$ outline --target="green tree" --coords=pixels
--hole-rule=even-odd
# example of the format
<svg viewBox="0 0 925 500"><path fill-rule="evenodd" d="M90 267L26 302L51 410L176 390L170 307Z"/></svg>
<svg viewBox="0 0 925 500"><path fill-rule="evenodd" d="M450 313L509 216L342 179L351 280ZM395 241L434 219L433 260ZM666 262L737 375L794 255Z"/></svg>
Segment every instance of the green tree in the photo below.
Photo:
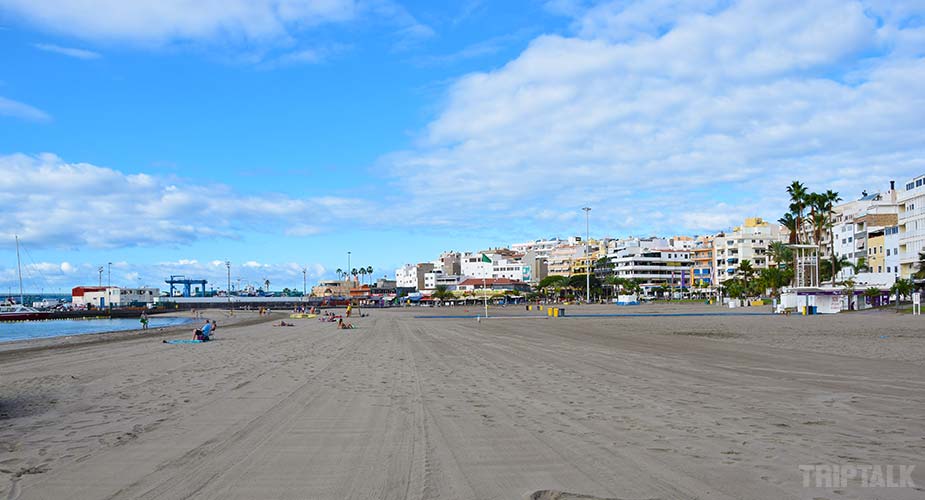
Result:
<svg viewBox="0 0 925 500"><path fill-rule="evenodd" d="M369 284L372 285L373 280L373 276L374 270L372 266L367 266L366 268L366 272L369 277Z"/></svg>
<svg viewBox="0 0 925 500"><path fill-rule="evenodd" d="M453 293L450 291L446 285L437 285L433 294L433 298L443 301L454 297Z"/></svg>
<svg viewBox="0 0 925 500"><path fill-rule="evenodd" d="M869 268L866 257L859 257L856 263L852 264L846 258L845 260L847 264L846 267L850 266L853 270L856 275L863 272L868 272Z"/></svg>
<svg viewBox="0 0 925 500"><path fill-rule="evenodd" d="M588 279L587 274L575 274L568 278L568 287L576 291L581 292L581 295L584 296ZM591 288L592 291L601 288L601 283L599 279L592 274L589 279Z"/></svg>
<svg viewBox="0 0 925 500"><path fill-rule="evenodd" d="M557 298L560 296L560 292L568 287L568 278L560 275L551 275L542 279L538 285L538 289L543 291L548 297L550 292L554 292Z"/></svg>
<svg viewBox="0 0 925 500"><path fill-rule="evenodd" d="M916 279L925 279L925 249L919 252L918 258L918 262L916 263L917 269L913 276Z"/></svg>
<svg viewBox="0 0 925 500"><path fill-rule="evenodd" d="M801 243L800 234L803 228L804 214L807 204L808 192L803 184L795 180L788 186L787 191L790 196L790 208L791 214L794 220L794 243L798 244Z"/></svg>
<svg viewBox="0 0 925 500"><path fill-rule="evenodd" d="M896 303L897 311L900 307L901 299L910 295L914 290L914 282L910 279L897 279L895 283L891 287L890 291L896 295Z"/></svg>
<svg viewBox="0 0 925 500"><path fill-rule="evenodd" d="M763 288L771 289L771 294L776 297L779 296L779 290L788 283L789 283L792 275L792 270L788 269L781 269L777 267L771 267L766 269L761 269L759 273L758 282Z"/></svg>
<svg viewBox="0 0 925 500"><path fill-rule="evenodd" d="M750 291L749 284L750 280L756 272L749 259L743 259L740 263L736 271L738 275L742 277L743 281L743 285L745 293L747 293Z"/></svg>
<svg viewBox="0 0 925 500"><path fill-rule="evenodd" d="M730 297L737 300L742 298L746 292L746 288L743 282L737 278L726 281L723 287L726 294Z"/></svg>
<svg viewBox="0 0 925 500"><path fill-rule="evenodd" d="M856 288L856 282L853 278L849 278L842 282L842 286L845 291L848 301L848 309L852 311L852 304L854 296L855 286Z"/></svg>
<svg viewBox="0 0 925 500"><path fill-rule="evenodd" d="M832 275L832 286L835 286L835 277L837 273L836 269L836 257L834 249L835 239L833 231L833 223L834 213L833 215L834 204L842 200L838 193L831 190L828 190L821 195L823 209L826 217L825 226L828 231L829 235Z"/></svg>
<svg viewBox="0 0 925 500"><path fill-rule="evenodd" d="M778 268L792 268L793 250L784 243L779 241L775 241L770 244L768 249L768 253L773 261L776 263Z"/></svg>
<svg viewBox="0 0 925 500"><path fill-rule="evenodd" d="M864 295L867 299L869 304L873 305L874 298L881 296L881 292L878 288L874 287L869 287L864 291Z"/></svg>
<svg viewBox="0 0 925 500"><path fill-rule="evenodd" d="M342 269L341 268L337 268L335 272L338 277L338 280L341 280L343 276L344 273Z"/></svg>
<svg viewBox="0 0 925 500"><path fill-rule="evenodd" d="M266 292L269 293L270 281L269 279L265 279L264 286L265 284Z"/></svg>

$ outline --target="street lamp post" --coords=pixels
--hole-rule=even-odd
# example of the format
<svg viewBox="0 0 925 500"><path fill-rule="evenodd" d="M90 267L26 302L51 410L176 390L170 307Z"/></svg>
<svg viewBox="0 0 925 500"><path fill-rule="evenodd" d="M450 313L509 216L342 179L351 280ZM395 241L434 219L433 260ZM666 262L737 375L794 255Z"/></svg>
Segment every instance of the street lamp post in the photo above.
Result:
<svg viewBox="0 0 925 500"><path fill-rule="evenodd" d="M111 312L112 306L112 300L111 293L112 295L111 286L111 270L112 262L108 262L108 275L107 279L108 283L107 288L107 296L108 308Z"/></svg>
<svg viewBox="0 0 925 500"><path fill-rule="evenodd" d="M586 214L586 258L588 259L587 263L586 274L586 303L590 303L590 274L591 270L590 249L589 224L589 214L592 208L588 207L583 207L582 209Z"/></svg>
<svg viewBox="0 0 925 500"><path fill-rule="evenodd" d="M303 296L307 295L307 268L303 267L302 269L303 277Z"/></svg>
<svg viewBox="0 0 925 500"><path fill-rule="evenodd" d="M98 267L99 281L99 286L102 287L102 276L104 269L103 265Z"/></svg>

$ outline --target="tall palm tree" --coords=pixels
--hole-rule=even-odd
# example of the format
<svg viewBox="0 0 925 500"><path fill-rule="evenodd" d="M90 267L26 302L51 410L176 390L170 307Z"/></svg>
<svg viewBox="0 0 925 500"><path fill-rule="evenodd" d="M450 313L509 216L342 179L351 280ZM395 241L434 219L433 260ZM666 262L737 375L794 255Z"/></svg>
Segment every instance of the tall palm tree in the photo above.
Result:
<svg viewBox="0 0 925 500"><path fill-rule="evenodd" d="M755 270L751 263L749 259L745 259L741 261L737 271L743 278L743 283L746 293L748 293L749 287L749 282L750 278L755 274Z"/></svg>
<svg viewBox="0 0 925 500"><path fill-rule="evenodd" d="M362 281L365 281L366 269L365 267L361 267L358 272L362 278Z"/></svg>
<svg viewBox="0 0 925 500"><path fill-rule="evenodd" d="M371 285L372 283L374 270L372 266L367 266L366 270L367 274L369 277L369 284Z"/></svg>
<svg viewBox="0 0 925 500"><path fill-rule="evenodd" d="M822 196L824 203L825 212L827 217L827 228L829 232L830 249L832 264L832 285L835 286L835 279L836 271L835 267L836 263L836 258L834 248L835 247L834 243L835 237L833 229L834 225L834 215L833 210L835 204L842 200L838 193L828 189Z"/></svg>
<svg viewBox="0 0 925 500"><path fill-rule="evenodd" d="M341 268L337 268L336 271L335 271L338 277L338 281L342 279L343 271Z"/></svg>
<svg viewBox="0 0 925 500"><path fill-rule="evenodd" d="M354 281L355 281L358 274L358 270L355 268L353 268L350 272L350 274L354 277Z"/></svg>
<svg viewBox="0 0 925 500"><path fill-rule="evenodd" d="M803 219L804 213L807 203L807 198L808 192L803 184L798 181L793 181L787 190L791 200L790 209L795 220L795 228L800 232L803 228ZM801 243L798 231L794 243Z"/></svg>
<svg viewBox="0 0 925 500"><path fill-rule="evenodd" d="M266 289L267 293L269 293L270 281L269 279L265 279L265 282L264 282Z"/></svg>

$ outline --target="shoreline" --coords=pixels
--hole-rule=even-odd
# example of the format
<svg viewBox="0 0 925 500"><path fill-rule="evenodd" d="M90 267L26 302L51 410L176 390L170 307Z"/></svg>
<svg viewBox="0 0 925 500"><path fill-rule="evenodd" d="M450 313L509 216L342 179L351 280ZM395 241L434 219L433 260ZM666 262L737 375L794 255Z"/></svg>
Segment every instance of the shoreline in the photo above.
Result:
<svg viewBox="0 0 925 500"><path fill-rule="evenodd" d="M185 318L192 320L184 324L153 328L146 330L139 328L107 332L88 333L45 338L13 340L5 342L0 342L0 361L7 359L12 356L46 350L57 350L75 348L125 341L166 337L180 333L191 333L195 322L199 319L191 316L187 313L167 313L159 314L153 317ZM207 317L218 321L219 329L230 326L245 326L261 322L265 320L278 319L282 317L281 313L273 313L269 316L261 317L250 311L235 311L235 316L231 317L223 310L203 310L202 321Z"/></svg>

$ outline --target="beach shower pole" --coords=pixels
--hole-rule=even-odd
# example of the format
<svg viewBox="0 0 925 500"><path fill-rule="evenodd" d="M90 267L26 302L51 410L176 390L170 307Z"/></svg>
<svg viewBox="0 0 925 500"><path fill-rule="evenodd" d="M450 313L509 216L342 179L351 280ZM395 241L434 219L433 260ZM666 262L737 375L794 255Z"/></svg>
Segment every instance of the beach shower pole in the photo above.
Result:
<svg viewBox="0 0 925 500"><path fill-rule="evenodd" d="M586 303L590 303L590 274L591 270L590 249L589 224L589 214L592 208L588 207L583 207L582 209L586 214L586 257L587 261L586 274Z"/></svg>

